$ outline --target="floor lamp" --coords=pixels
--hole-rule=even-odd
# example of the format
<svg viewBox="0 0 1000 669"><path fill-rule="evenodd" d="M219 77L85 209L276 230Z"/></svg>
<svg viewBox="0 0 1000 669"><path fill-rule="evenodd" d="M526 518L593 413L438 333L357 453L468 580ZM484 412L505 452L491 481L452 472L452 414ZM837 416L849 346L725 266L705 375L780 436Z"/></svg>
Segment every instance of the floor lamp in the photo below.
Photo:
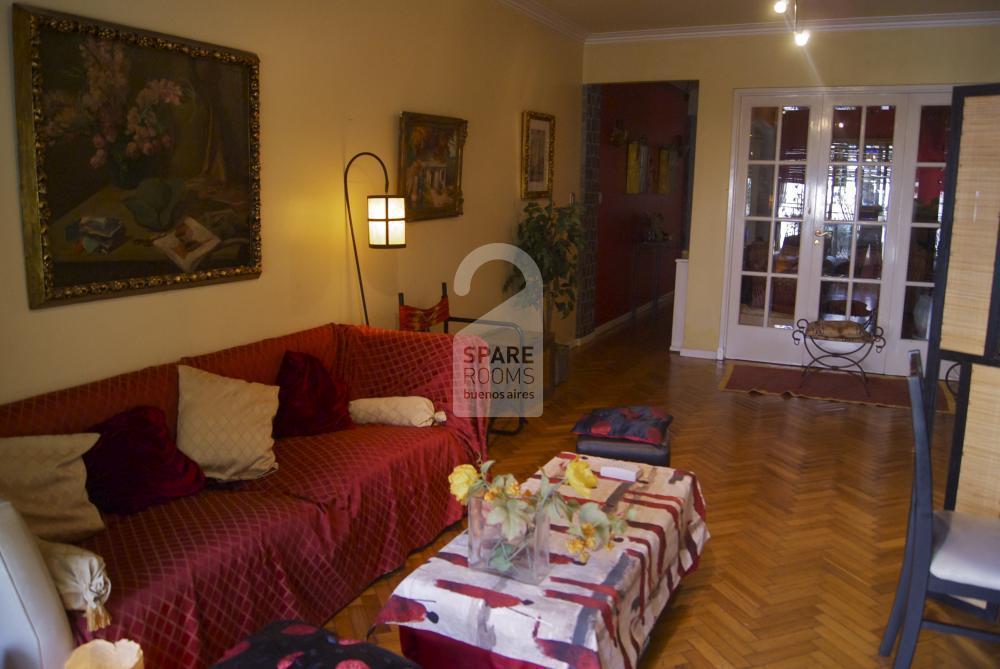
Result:
<svg viewBox="0 0 1000 669"><path fill-rule="evenodd" d="M385 164L376 154L369 152L359 152L347 162L344 172L344 192L356 268L365 321L365 325L370 325L352 217L348 185L348 173L354 161L363 156L369 156L377 161L381 167L384 175L384 194L368 196L367 214L370 248L380 249L405 248L405 199L401 196L389 194L389 175Z"/></svg>

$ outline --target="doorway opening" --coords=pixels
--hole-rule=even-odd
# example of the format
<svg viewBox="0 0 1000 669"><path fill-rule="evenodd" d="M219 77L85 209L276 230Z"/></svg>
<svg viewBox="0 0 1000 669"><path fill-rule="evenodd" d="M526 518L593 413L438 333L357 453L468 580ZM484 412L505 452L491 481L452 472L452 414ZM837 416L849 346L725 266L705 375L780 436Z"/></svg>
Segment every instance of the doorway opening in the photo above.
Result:
<svg viewBox="0 0 1000 669"><path fill-rule="evenodd" d="M686 256L689 238L698 94L697 81L672 81L584 85L583 160L584 242L581 250L577 313L577 337L606 332L650 311L655 316L659 309L669 305L674 292L676 260Z"/></svg>

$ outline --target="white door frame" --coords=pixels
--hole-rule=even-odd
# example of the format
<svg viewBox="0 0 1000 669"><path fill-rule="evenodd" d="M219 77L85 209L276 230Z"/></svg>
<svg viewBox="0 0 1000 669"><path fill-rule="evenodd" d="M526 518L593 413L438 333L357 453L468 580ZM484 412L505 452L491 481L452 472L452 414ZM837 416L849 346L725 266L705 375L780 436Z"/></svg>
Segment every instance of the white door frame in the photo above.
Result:
<svg viewBox="0 0 1000 669"><path fill-rule="evenodd" d="M736 202L735 182L740 163L739 149L741 138L739 132L741 125L741 111L744 98L752 96L767 96L840 95L911 94L951 94L953 85L906 85L900 86L815 87L735 89L732 108L730 162L728 193L726 237L724 259L725 275L724 279L717 352L717 359L721 360L726 357L726 345L729 321L730 287L733 280L732 256L735 252L734 243L734 228L740 218L736 214L735 208ZM891 277L886 277L882 280L886 281Z"/></svg>

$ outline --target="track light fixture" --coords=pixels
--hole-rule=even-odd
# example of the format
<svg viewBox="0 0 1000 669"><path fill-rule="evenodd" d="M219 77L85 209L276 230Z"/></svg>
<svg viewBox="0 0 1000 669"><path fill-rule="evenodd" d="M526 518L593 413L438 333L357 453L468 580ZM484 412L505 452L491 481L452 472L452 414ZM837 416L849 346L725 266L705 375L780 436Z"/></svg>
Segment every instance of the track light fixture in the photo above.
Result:
<svg viewBox="0 0 1000 669"><path fill-rule="evenodd" d="M797 17L797 0L792 0L793 16L793 36L795 44L801 47L806 45L810 38L810 31L806 29L799 29ZM787 11L789 3L788 0L779 0L773 4L774 11L779 14L783 14Z"/></svg>

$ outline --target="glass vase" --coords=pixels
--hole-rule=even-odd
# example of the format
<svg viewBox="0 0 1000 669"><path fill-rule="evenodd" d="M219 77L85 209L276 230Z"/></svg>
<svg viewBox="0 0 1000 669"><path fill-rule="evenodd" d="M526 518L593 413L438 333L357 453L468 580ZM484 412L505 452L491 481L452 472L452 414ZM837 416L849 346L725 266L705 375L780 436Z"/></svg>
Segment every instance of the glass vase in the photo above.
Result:
<svg viewBox="0 0 1000 669"><path fill-rule="evenodd" d="M468 510L469 528L468 532L469 564L470 568L511 578L528 584L539 584L550 572L549 551L549 535L550 527L548 515L543 512L535 512L529 517L525 531L510 539L504 537L500 523L488 523L488 515L494 506L482 497L472 497L469 501Z"/></svg>

